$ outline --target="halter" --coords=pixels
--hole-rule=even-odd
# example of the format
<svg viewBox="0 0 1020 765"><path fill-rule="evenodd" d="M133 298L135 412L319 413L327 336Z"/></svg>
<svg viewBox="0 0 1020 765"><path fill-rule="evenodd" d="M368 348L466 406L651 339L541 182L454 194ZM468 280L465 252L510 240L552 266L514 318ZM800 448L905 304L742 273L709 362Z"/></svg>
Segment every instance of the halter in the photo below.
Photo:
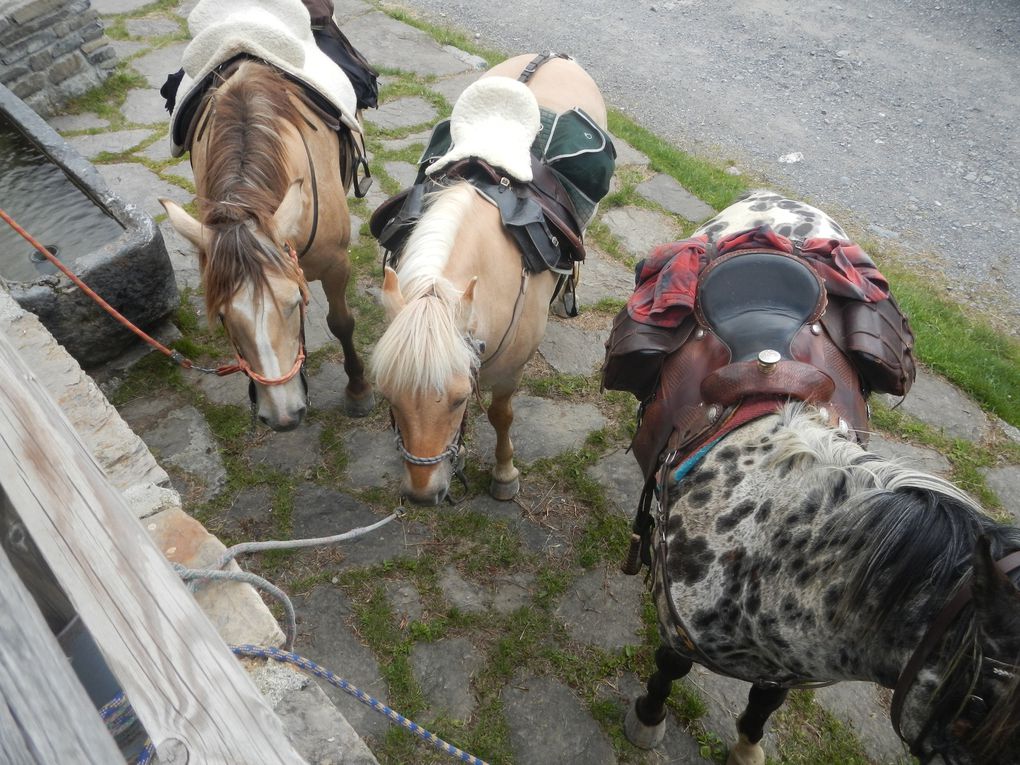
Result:
<svg viewBox="0 0 1020 765"><path fill-rule="evenodd" d="M235 364L223 366L216 370L216 375L223 376L239 372L243 372L253 384L249 386L249 397L254 407L255 401L254 382L266 386L282 385L293 379L300 372L304 381L304 369L306 357L305 346L305 320L309 298L306 285L303 285L305 293L300 306L301 318L298 352L291 369L283 375L276 377L268 377L256 372L237 349L236 343L230 338L235 350ZM299 256L290 244L285 242L283 248L285 252L293 261L302 280L304 281L303 272L299 264ZM307 395L307 381L304 388Z"/></svg>
<svg viewBox="0 0 1020 765"><path fill-rule="evenodd" d="M915 649L900 675L895 686L890 715L895 732L909 747L911 752L923 762L928 762L936 754L944 754L936 751L926 756L920 745L936 722L934 710L925 722L914 742L908 741L901 730L901 719L906 698L926 660L945 636L948 629L960 612L972 600L971 571L962 580L955 594L943 607L929 629ZM1020 551L1016 551L995 562L996 568L1005 576L1020 568ZM950 722L958 718L971 694L967 693L964 701L950 718ZM972 688L976 681L976 675L971 684Z"/></svg>

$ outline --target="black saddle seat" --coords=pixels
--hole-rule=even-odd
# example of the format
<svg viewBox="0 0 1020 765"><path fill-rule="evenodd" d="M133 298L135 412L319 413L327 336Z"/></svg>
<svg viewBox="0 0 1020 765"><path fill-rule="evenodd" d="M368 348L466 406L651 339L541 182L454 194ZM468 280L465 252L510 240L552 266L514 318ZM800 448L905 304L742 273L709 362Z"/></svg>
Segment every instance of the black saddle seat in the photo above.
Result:
<svg viewBox="0 0 1020 765"><path fill-rule="evenodd" d="M805 324L816 320L825 309L826 295L822 282L815 272L798 257L776 252L740 251L713 261L701 274L697 293L696 310L699 321L717 335L730 350L732 363L754 360L760 351L770 349L779 352L784 359L792 358L790 347L794 337Z"/></svg>

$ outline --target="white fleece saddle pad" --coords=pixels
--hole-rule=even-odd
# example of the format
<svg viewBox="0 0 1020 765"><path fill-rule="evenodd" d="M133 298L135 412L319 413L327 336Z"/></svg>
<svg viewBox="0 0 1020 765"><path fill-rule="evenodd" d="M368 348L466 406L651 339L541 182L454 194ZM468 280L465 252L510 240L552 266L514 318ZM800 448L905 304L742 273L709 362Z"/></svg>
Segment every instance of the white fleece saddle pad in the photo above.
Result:
<svg viewBox="0 0 1020 765"><path fill-rule="evenodd" d="M531 166L531 146L541 127L540 111L536 98L526 85L512 78L495 76L480 79L465 89L453 107L450 123L451 149L429 166L426 172L430 176L457 161L474 156L504 170L512 179L528 183L533 177Z"/></svg>
<svg viewBox="0 0 1020 765"><path fill-rule="evenodd" d="M224 63L240 55L252 56L278 68L320 95L339 111L343 123L358 134L362 132L356 116L356 98L352 85L343 70L324 54L315 43L311 30L309 13L299 0L201 0L187 17L192 39L184 51L182 62L184 73L171 122L171 136L186 135L186 125L177 126L177 120L190 113L186 106L208 74ZM178 157L187 148L173 141L172 154Z"/></svg>

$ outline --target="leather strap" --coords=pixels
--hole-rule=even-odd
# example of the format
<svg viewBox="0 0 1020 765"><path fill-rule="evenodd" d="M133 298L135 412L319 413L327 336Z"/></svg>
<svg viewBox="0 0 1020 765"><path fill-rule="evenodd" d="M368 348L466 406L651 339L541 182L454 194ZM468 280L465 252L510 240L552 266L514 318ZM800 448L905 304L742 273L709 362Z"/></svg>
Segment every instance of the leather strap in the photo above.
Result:
<svg viewBox="0 0 1020 765"><path fill-rule="evenodd" d="M907 693L914 683L925 662L937 645L945 636L948 629L963 608L972 598L972 573L968 573L954 596L942 609L914 651L901 673L896 684L891 709L891 721L895 731L902 740L907 741L901 730L901 719ZM1006 576L1020 567L1020 549L1006 556L995 563L996 568ZM918 742L907 742L913 752Z"/></svg>
<svg viewBox="0 0 1020 765"><path fill-rule="evenodd" d="M518 81L526 84L540 67L549 61L555 58L570 59L569 55L550 51L548 52L539 54L528 63L519 75Z"/></svg>

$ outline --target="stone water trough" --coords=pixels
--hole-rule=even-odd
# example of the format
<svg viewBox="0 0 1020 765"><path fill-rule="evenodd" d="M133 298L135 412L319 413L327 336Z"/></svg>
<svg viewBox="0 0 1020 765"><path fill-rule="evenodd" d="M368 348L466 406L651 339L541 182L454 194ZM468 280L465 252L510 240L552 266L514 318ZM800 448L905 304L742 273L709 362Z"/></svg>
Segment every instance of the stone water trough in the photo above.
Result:
<svg viewBox="0 0 1020 765"><path fill-rule="evenodd" d="M99 172L17 96L0 84L0 207L56 255L83 281L140 328L152 328L178 306L177 286L161 233L151 217L136 205L125 203L111 192ZM122 327L37 253L32 246L0 220L0 277L20 306L37 315L53 336L87 369L120 355L135 339L133 333Z"/></svg>

